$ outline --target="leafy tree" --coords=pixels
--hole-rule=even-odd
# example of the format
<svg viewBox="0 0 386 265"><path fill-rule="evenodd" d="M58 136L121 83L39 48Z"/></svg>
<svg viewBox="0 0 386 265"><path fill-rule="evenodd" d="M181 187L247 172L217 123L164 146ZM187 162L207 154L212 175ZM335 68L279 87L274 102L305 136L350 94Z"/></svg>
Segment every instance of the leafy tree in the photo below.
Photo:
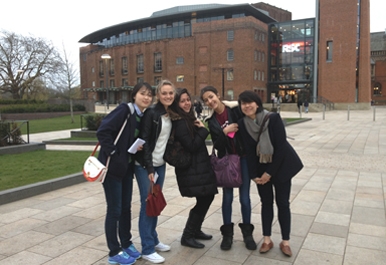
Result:
<svg viewBox="0 0 386 265"><path fill-rule="evenodd" d="M57 78L57 74L62 72L63 64L61 57L53 44L44 39L31 36L23 36L12 32L4 31L0 31L0 93L10 93L13 99L22 99L25 93L35 95L35 99L38 94L42 92L42 88L48 87L50 83L54 84Z"/></svg>

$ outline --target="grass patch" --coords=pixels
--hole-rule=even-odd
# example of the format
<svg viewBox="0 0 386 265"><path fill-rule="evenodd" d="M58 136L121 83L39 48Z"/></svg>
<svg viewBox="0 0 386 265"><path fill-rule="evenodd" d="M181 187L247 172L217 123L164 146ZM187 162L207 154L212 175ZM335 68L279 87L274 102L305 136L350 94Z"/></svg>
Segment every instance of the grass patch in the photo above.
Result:
<svg viewBox="0 0 386 265"><path fill-rule="evenodd" d="M73 129L80 129L80 124L81 114L78 114L74 115L74 123L71 123L71 115L45 119L30 120L29 123L29 132L30 134L35 133L55 131ZM27 124L23 124L21 130L22 135L27 133Z"/></svg>
<svg viewBox="0 0 386 265"><path fill-rule="evenodd" d="M90 155L90 151L61 151L40 150L19 154L0 155L0 166L1 170L0 181L0 191L21 186L64 176L82 171L83 165L86 158Z"/></svg>

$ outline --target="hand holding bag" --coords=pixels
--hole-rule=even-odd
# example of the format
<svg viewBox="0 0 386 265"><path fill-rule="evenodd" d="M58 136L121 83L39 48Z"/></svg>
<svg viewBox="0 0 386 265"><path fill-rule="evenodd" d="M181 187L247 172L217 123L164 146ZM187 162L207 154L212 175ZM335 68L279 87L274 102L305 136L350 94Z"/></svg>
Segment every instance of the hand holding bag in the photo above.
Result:
<svg viewBox="0 0 386 265"><path fill-rule="evenodd" d="M214 150L214 147L212 147L212 153L210 157L211 164L216 177L217 185L219 187L229 188L240 187L242 184L242 177L241 172L240 157L236 154L229 154L227 153L224 157L220 158L217 156Z"/></svg>
<svg viewBox="0 0 386 265"><path fill-rule="evenodd" d="M181 143L178 140L177 142L174 138L175 130L174 128L168 140L167 144L163 158L165 162L166 162L170 165L179 168L186 168L190 166L191 164L191 153L185 150Z"/></svg>
<svg viewBox="0 0 386 265"><path fill-rule="evenodd" d="M146 200L146 212L147 216L154 217L159 216L164 208L165 208L167 204L162 192L161 187L159 184L155 184L151 181L149 194Z"/></svg>

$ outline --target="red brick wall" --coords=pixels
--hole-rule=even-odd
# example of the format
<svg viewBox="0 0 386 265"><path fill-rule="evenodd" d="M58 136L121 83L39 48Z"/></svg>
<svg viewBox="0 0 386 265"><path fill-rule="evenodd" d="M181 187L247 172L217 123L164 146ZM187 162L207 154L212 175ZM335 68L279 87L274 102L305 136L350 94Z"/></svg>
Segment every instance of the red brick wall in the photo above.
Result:
<svg viewBox="0 0 386 265"><path fill-rule="evenodd" d="M136 84L137 77L144 77L145 81L154 86L154 76L170 79L178 87L185 87L195 96L200 94L200 88L206 85L214 85L221 94L222 86L222 72L214 68L233 68L234 76L234 81L227 81L226 74L224 83L225 91L231 88L234 92L234 98L237 99L238 94L245 89L266 88L268 48L267 25L251 17L244 17L232 19L201 23L193 23L192 28L193 37L152 41L115 47L108 49L93 50L94 47L80 48L81 80L82 89L92 87L92 82L95 81L95 86L99 87L100 81L107 77L99 77L99 63L102 53L109 53L115 62L115 75L108 78L114 79L116 87L120 87L122 83L121 64L121 58L124 56L128 57L128 81L131 86ZM154 52L162 52L162 73L154 73ZM144 73L139 75L136 71L136 54L144 54ZM253 80L253 69L264 71L265 75L265 81ZM265 53L265 62L254 61L254 49ZM227 51L230 47L234 50L234 61L227 62ZM261 34L265 34L265 41L254 40L256 30ZM234 30L234 41L227 41L227 30ZM184 65L176 65L176 57L184 57ZM184 82L176 82L177 75L184 75ZM88 95L89 99L94 95L91 91ZM91 71L94 66L94 72Z"/></svg>
<svg viewBox="0 0 386 265"><path fill-rule="evenodd" d="M318 95L336 103L350 103L355 102L356 86L356 36L357 2L350 0L325 0L320 2L320 13L319 26L320 30L319 41L319 65L318 88ZM370 62L369 60L370 52L369 15L369 5L368 0L363 0L361 6L361 19L360 23L361 27L359 64L359 85L358 102L370 102ZM333 57L331 62L326 62L326 47L327 41L333 41Z"/></svg>

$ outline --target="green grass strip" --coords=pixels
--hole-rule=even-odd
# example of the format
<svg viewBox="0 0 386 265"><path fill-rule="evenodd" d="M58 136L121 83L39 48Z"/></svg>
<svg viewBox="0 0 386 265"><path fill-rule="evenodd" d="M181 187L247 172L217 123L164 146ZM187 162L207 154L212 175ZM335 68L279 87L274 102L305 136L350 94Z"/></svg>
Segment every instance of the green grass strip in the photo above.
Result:
<svg viewBox="0 0 386 265"><path fill-rule="evenodd" d="M40 150L36 151L28 152L20 154L14 154L0 155L0 167L1 171L0 178L0 191L25 185L73 174L82 171L84 162L91 153L90 151L61 151Z"/></svg>
<svg viewBox="0 0 386 265"><path fill-rule="evenodd" d="M30 134L35 133L55 131L73 129L79 129L81 128L81 124L80 120L81 120L80 116L82 115L78 114L74 116L74 123L71 122L71 115L52 118L45 119L29 120L29 132ZM26 135L27 131L27 124L23 124L21 128L21 133Z"/></svg>

